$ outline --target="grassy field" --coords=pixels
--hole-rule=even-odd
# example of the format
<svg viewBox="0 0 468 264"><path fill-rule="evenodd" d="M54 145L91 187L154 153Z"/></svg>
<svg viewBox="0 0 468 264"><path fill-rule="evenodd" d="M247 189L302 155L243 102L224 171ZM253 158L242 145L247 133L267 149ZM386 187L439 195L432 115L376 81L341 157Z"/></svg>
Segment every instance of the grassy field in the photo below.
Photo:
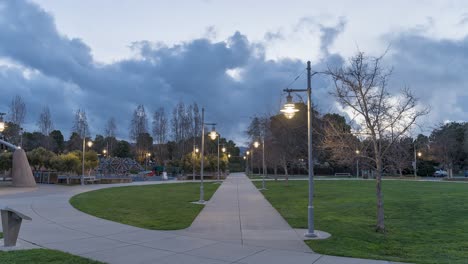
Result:
<svg viewBox="0 0 468 264"><path fill-rule="evenodd" d="M120 187L105 189L79 194L71 198L70 203L79 210L98 217L121 223L148 229L163 230L172 230L188 228L204 206L190 203L199 200L199 183L182 183L180 184L165 184L141 186L124 187ZM204 187L205 193L205 200L209 200L220 184L205 183Z"/></svg>
<svg viewBox="0 0 468 264"><path fill-rule="evenodd" d="M318 241L307 241L308 245L316 252L324 254L417 263L468 263L468 184L436 182L384 181L383 186L387 234L381 234L374 232L376 215L375 194L375 181L315 181L315 203L316 229L331 233L332 237L326 240ZM294 228L306 228L307 222L307 184L303 181L290 181L287 187L281 182L267 182L267 191L263 192L266 197L288 222ZM262 182L256 182L256 186L260 186Z"/></svg>
<svg viewBox="0 0 468 264"><path fill-rule="evenodd" d="M26 250L12 251L6 252L0 251L0 263L5 264L23 264L27 263L42 264L98 264L102 262L95 261L66 253L58 251L53 250L41 249L33 249L31 250Z"/></svg>

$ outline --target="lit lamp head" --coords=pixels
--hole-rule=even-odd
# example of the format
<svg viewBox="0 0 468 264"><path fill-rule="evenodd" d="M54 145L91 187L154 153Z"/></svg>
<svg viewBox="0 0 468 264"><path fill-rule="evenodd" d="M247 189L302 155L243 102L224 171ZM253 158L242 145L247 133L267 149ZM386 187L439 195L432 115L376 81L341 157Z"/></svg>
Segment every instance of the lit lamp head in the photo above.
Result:
<svg viewBox="0 0 468 264"><path fill-rule="evenodd" d="M226 152L226 149L223 145L222 150L223 153Z"/></svg>
<svg viewBox="0 0 468 264"><path fill-rule="evenodd" d="M151 153L148 153L146 154L148 158L149 157L151 156Z"/></svg>
<svg viewBox="0 0 468 264"><path fill-rule="evenodd" d="M256 140L253 144L255 148L258 148L260 145L261 144L257 141Z"/></svg>
<svg viewBox="0 0 468 264"><path fill-rule="evenodd" d="M421 157L422 155L421 151L420 153L419 151L417 154L418 157Z"/></svg>
<svg viewBox="0 0 468 264"><path fill-rule="evenodd" d="M360 154L360 150L356 150L355 152L358 156Z"/></svg>
<svg viewBox="0 0 468 264"><path fill-rule="evenodd" d="M199 153L199 148L197 146L195 149L196 154L197 153Z"/></svg>
<svg viewBox="0 0 468 264"><path fill-rule="evenodd" d="M101 152L105 155L107 152L107 150L105 149Z"/></svg>
<svg viewBox="0 0 468 264"><path fill-rule="evenodd" d="M0 133L3 132L6 126L4 121L3 119L3 115L6 113L0 113Z"/></svg>
<svg viewBox="0 0 468 264"><path fill-rule="evenodd" d="M247 150L246 155L249 155L250 153L250 151L248 151Z"/></svg>
<svg viewBox="0 0 468 264"><path fill-rule="evenodd" d="M92 147L93 143L92 141L88 141L87 144L88 147Z"/></svg>
<svg viewBox="0 0 468 264"><path fill-rule="evenodd" d="M212 126L212 130L209 134L209 137L213 140L215 140L217 137L217 131L216 133L215 128L216 127Z"/></svg>
<svg viewBox="0 0 468 264"><path fill-rule="evenodd" d="M246 160L246 156L244 156L243 159Z"/></svg>
<svg viewBox="0 0 468 264"><path fill-rule="evenodd" d="M231 154L228 154L228 158L231 158Z"/></svg>
<svg viewBox="0 0 468 264"><path fill-rule="evenodd" d="M292 101L292 96L288 92L287 101L285 105L284 105L283 109L280 110L285 116L287 119L291 119L294 117L295 113L299 111L299 110L295 108L295 104Z"/></svg>

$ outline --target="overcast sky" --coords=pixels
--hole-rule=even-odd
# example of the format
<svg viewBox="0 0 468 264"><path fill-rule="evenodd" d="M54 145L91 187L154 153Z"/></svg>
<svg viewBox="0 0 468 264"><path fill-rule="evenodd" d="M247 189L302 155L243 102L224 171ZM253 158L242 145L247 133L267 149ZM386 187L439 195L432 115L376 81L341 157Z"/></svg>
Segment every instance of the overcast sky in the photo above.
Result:
<svg viewBox="0 0 468 264"><path fill-rule="evenodd" d="M379 55L389 48L384 62L395 69L390 85L394 91L405 86L410 87L425 105L431 105L432 111L422 122L426 129L446 120L468 121L468 3L464 1L274 1L254 1L176 0L170 1L98 0L52 0L16 1L0 0L0 112L8 112L8 104L17 93L27 102L26 130L33 131L41 107L50 105L55 126L69 136L73 113L80 107L87 112L92 135L102 133L107 119L114 116L118 122L118 137L127 139L131 114L138 104L144 104L149 114L163 105L169 113L177 101L194 102L205 107L208 121L218 123L219 132L241 144L245 142L244 130L250 116L278 112L282 101L281 90L305 69L305 61L310 60L315 70L321 70L328 65L344 63L357 49L371 55ZM329 95L330 83L321 76L313 80L315 102L322 111L338 111L334 101ZM292 87L304 88L305 80L303 75Z"/></svg>

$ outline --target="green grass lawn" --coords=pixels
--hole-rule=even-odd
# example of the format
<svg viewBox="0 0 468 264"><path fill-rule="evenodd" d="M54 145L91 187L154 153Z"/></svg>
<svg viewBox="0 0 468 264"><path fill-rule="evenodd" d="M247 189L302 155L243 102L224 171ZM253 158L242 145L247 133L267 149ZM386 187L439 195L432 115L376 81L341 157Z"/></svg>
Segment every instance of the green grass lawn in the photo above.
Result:
<svg viewBox="0 0 468 264"><path fill-rule="evenodd" d="M77 195L71 198L70 203L79 210L98 217L121 223L148 229L163 230L172 230L188 228L204 206L190 203L199 200L199 183L179 183L177 184L165 184L141 186L121 187L111 188L88 192ZM205 183L204 187L205 193L205 200L209 200L220 184Z"/></svg>
<svg viewBox="0 0 468 264"><path fill-rule="evenodd" d="M315 181L315 228L331 233L332 237L326 240L305 242L316 252L323 254L418 263L468 263L468 184L437 182L384 181L383 185L386 228L388 233L382 234L374 232L376 214L375 181ZM308 186L305 181L290 181L289 186L285 186L283 182L267 182L268 190L263 192L265 196L289 223L293 228L307 228L307 197ZM254 182L259 187L262 182Z"/></svg>
<svg viewBox="0 0 468 264"><path fill-rule="evenodd" d="M95 261L66 253L54 250L40 249L33 249L29 250L7 251L9 252L0 251L0 263L5 264L23 264L27 263L42 264L98 264L102 262Z"/></svg>

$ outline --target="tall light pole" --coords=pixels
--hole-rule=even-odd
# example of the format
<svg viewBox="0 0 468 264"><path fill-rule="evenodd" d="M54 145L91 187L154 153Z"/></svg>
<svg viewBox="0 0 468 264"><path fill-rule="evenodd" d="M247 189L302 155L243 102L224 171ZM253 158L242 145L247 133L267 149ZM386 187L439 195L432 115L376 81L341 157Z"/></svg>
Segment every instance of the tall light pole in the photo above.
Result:
<svg viewBox="0 0 468 264"><path fill-rule="evenodd" d="M263 167L262 172L263 176L262 189L265 190L266 190L265 181L266 176L266 172L265 155L265 144L264 135L262 138L262 165Z"/></svg>
<svg viewBox="0 0 468 264"><path fill-rule="evenodd" d="M248 160L249 158L250 153L251 155L250 151L246 151L246 171L247 175L250 173L250 169ZM251 163L250 166L252 166Z"/></svg>
<svg viewBox="0 0 468 264"><path fill-rule="evenodd" d="M86 143L86 137L84 135L83 140L83 146L82 163L82 172L81 181L81 185L84 185L84 181L85 167L85 150L86 144L87 144L90 149L94 143L90 140Z"/></svg>
<svg viewBox="0 0 468 264"><path fill-rule="evenodd" d="M312 128L312 104L311 91L312 93L311 84L311 64L309 60L307 63L307 89L284 89L288 94L286 103L281 111L283 112L286 118L290 119L294 117L295 113L299 111L299 110L295 108L295 105L292 101L291 92L307 92L307 114L308 118L307 122L308 134L308 173L309 183L308 212L308 229L304 236L309 237L318 237L314 230L314 207L313 203L314 195L314 174L313 157L312 144L313 140L311 126Z"/></svg>
<svg viewBox="0 0 468 264"><path fill-rule="evenodd" d="M414 174L415 180L417 177L417 156L421 156L422 155L419 151L417 154L416 147L416 142L417 138L416 140L415 138L413 147L414 153L414 163L413 161Z"/></svg>
<svg viewBox="0 0 468 264"><path fill-rule="evenodd" d="M220 135L218 135L217 140L217 180L219 183L220 179L220 145L219 143Z"/></svg>
<svg viewBox="0 0 468 264"><path fill-rule="evenodd" d="M355 152L357 156L356 161L356 177L359 178L359 158L360 150L356 150Z"/></svg>
<svg viewBox="0 0 468 264"><path fill-rule="evenodd" d="M416 180L417 176L417 159L419 156L419 159L422 155L422 153L418 151L417 153L416 148L414 148L414 176Z"/></svg>
<svg viewBox="0 0 468 264"><path fill-rule="evenodd" d="M194 144L193 148L192 157L192 162L193 166L192 164L193 170L193 181L195 181L195 164L196 156L199 151L198 147Z"/></svg>
<svg viewBox="0 0 468 264"><path fill-rule="evenodd" d="M246 155L244 156L245 164L245 170L247 176L249 173L249 168L248 157L250 153L249 151L246 151Z"/></svg>
<svg viewBox="0 0 468 264"><path fill-rule="evenodd" d="M219 143L220 135L218 135L218 181L220 181L220 145ZM223 147L221 149L222 153L225 153L226 152L226 148L223 143Z"/></svg>
<svg viewBox="0 0 468 264"><path fill-rule="evenodd" d="M205 110L203 106L202 109L202 118L201 122L202 126L201 147L201 166L200 171L201 176L200 193L200 198L198 202L198 203L203 204L205 203L204 196L204 147L205 129L205 125L212 125L212 130L209 135L212 140L214 140L217 135L215 128L216 123L205 123L204 118L204 114Z"/></svg>
<svg viewBox="0 0 468 264"><path fill-rule="evenodd" d="M145 158L146 161L145 170L148 170L147 166L148 168L148 165L150 156L151 158L151 153L147 152L149 153L146 153L146 160Z"/></svg>

